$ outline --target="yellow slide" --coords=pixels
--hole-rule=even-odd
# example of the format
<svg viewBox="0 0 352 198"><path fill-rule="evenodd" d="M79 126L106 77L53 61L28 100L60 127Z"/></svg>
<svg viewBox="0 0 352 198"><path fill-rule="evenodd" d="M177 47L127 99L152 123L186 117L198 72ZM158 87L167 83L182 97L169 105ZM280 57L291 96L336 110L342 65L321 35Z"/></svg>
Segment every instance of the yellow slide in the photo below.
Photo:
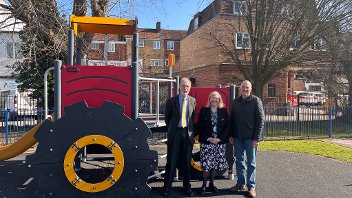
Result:
<svg viewBox="0 0 352 198"><path fill-rule="evenodd" d="M0 146L0 161L9 159L21 154L30 148L35 144L37 143L37 141L34 137L34 135L45 120L43 120L43 121L30 130L29 132L14 143L10 145L6 146Z"/></svg>

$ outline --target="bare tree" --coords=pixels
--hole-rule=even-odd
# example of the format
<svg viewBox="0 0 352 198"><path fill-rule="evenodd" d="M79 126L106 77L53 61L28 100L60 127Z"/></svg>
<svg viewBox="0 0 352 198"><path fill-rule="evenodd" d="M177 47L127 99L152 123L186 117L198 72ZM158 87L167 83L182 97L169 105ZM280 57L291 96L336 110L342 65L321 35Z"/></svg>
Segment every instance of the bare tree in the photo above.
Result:
<svg viewBox="0 0 352 198"><path fill-rule="evenodd" d="M22 52L24 59L18 62L14 66L15 73L18 82L22 83L20 88L31 88L35 90L34 95L38 97L42 96L43 84L43 75L46 69L52 67L54 59L58 59L63 60L65 64L67 49L67 32L69 25L67 22L66 13L60 13L56 0L8 0L8 4L0 4L0 7L7 11L9 18L16 18L15 23L24 23L24 29L20 33L20 37L22 41ZM90 12L92 16L106 16L110 6L113 6L112 2L121 2L110 0L73 0L72 14L79 16L86 16L89 12L88 8L91 8ZM93 38L92 34L79 33L77 41L82 43L82 53L86 51ZM14 23L3 23L9 25L13 25ZM48 85L52 87L52 82ZM48 77L52 80L52 76Z"/></svg>
<svg viewBox="0 0 352 198"><path fill-rule="evenodd" d="M329 43L329 51L331 54L331 61L335 66L335 71L330 73L340 76L339 77L338 81L345 80L339 83L343 86L341 92L335 93L338 86L327 86L331 87L331 91L336 97L338 93L343 94L349 93L347 94L350 96L352 95L352 33L350 30L344 31L342 27L339 32L338 31L332 39L334 41ZM349 104L352 104L352 97L349 98ZM347 85L346 83L347 80Z"/></svg>
<svg viewBox="0 0 352 198"><path fill-rule="evenodd" d="M307 50L313 46L320 48L324 47L326 40L334 34L339 23L351 16L351 0L309 0L305 1L297 0L248 0L244 1L234 1L238 3L235 7L237 16L231 20L225 20L220 24L218 29L211 30L208 35L202 35L225 55L228 61L236 65L243 78L252 81L255 93L262 97L263 95L263 88L277 73L291 65L311 61L308 57L306 61Z"/></svg>

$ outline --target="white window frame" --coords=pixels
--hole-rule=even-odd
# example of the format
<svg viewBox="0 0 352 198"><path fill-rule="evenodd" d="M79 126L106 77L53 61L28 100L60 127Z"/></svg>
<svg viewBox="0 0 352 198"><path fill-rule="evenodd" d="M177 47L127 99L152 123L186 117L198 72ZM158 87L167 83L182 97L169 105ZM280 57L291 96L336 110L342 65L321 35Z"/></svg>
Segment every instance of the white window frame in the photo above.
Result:
<svg viewBox="0 0 352 198"><path fill-rule="evenodd" d="M145 45L145 40L143 39L139 39L138 46L138 47L143 48Z"/></svg>
<svg viewBox="0 0 352 198"><path fill-rule="evenodd" d="M94 42L94 40L91 44L90 49L95 50L99 50L99 42Z"/></svg>
<svg viewBox="0 0 352 198"><path fill-rule="evenodd" d="M321 38L316 40L315 40L312 46L311 47L312 50L317 51L326 51L326 43L325 39Z"/></svg>
<svg viewBox="0 0 352 198"><path fill-rule="evenodd" d="M174 41L167 41L167 50L173 50L175 49L174 45L175 47L174 43L175 45Z"/></svg>
<svg viewBox="0 0 352 198"><path fill-rule="evenodd" d="M248 11L248 9L246 1L233 1L233 14L237 16L243 16L247 15Z"/></svg>
<svg viewBox="0 0 352 198"><path fill-rule="evenodd" d="M150 59L150 66L153 66L158 67L163 66L163 60L161 59Z"/></svg>
<svg viewBox="0 0 352 198"><path fill-rule="evenodd" d="M271 98L276 98L277 87L276 84L268 84L268 96L266 97Z"/></svg>
<svg viewBox="0 0 352 198"><path fill-rule="evenodd" d="M110 42L109 41L108 46L107 52L115 52L116 48L116 43L112 43Z"/></svg>
<svg viewBox="0 0 352 198"><path fill-rule="evenodd" d="M153 43L153 49L160 49L160 44L161 46L160 42L161 44L160 40L154 40Z"/></svg>
<svg viewBox="0 0 352 198"><path fill-rule="evenodd" d="M250 37L248 32L237 32L236 35L236 49L250 49ZM248 41L248 43L246 47L243 47L243 44L245 39L249 40ZM238 38L239 40L238 36L241 35L241 39L239 44L238 40L239 42Z"/></svg>

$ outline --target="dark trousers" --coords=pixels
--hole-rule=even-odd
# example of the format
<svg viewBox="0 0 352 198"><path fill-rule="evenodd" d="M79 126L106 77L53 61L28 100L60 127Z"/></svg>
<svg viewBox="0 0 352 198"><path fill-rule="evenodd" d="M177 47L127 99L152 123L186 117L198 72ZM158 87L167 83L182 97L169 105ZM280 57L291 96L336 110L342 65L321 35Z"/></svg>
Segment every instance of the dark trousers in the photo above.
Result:
<svg viewBox="0 0 352 198"><path fill-rule="evenodd" d="M183 168L183 186L186 190L191 188L190 180L191 176L191 166L192 152L193 146L189 138L188 133L188 128L178 128L177 133L173 142L167 142L167 159L165 176L164 181L164 189L171 188L174 175L176 170L176 166L182 162Z"/></svg>

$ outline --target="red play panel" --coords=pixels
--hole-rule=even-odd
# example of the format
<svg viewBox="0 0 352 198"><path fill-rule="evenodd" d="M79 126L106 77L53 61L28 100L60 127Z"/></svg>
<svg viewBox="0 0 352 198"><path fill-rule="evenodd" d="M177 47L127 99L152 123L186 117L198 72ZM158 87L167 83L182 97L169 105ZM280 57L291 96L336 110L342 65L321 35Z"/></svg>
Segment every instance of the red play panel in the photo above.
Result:
<svg viewBox="0 0 352 198"><path fill-rule="evenodd" d="M201 107L204 107L207 103L209 94L213 91L215 91L219 92L228 111L230 114L230 105L232 101L230 101L230 89L228 88L207 87L192 87L190 92L189 95L190 95L195 98L196 98L196 114L195 121L197 122Z"/></svg>
<svg viewBox="0 0 352 198"><path fill-rule="evenodd" d="M131 117L132 89L132 67L104 66L68 66L64 65L62 69L62 115L64 115L64 107L85 100L89 107L101 107L104 101L109 101L125 106L125 115Z"/></svg>

